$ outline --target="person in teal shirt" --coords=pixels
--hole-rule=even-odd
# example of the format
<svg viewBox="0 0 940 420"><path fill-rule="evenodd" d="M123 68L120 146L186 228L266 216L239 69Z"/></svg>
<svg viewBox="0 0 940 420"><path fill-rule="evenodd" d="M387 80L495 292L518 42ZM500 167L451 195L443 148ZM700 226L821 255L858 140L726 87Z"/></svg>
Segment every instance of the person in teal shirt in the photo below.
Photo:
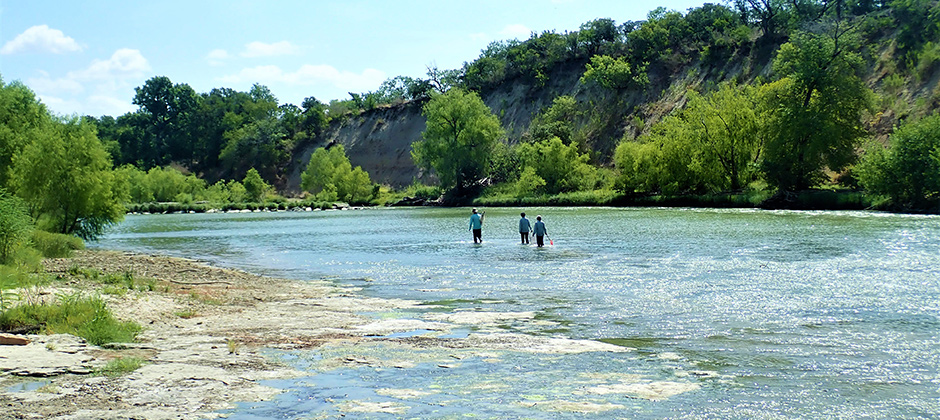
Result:
<svg viewBox="0 0 940 420"><path fill-rule="evenodd" d="M469 228L472 231L474 243L482 243L482 228L483 216L478 212L476 208L472 208L472 213L470 217Z"/></svg>
<svg viewBox="0 0 940 420"><path fill-rule="evenodd" d="M547 229L544 222L542 222L542 218L540 215L536 217L536 222L534 226L533 232L536 238L537 246L542 248L544 244L544 236L547 235Z"/></svg>
<svg viewBox="0 0 940 420"><path fill-rule="evenodd" d="M531 230L531 225L529 219L526 218L526 215L523 211L521 214L521 218L519 222L519 232L521 236L521 244L529 244L529 233Z"/></svg>

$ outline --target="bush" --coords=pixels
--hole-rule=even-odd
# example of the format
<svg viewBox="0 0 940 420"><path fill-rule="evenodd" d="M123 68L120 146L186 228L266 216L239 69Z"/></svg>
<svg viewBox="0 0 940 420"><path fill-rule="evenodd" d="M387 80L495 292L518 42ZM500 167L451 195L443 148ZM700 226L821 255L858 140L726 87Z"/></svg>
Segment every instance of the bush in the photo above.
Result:
<svg viewBox="0 0 940 420"><path fill-rule="evenodd" d="M0 264L4 264L9 262L17 249L23 246L28 238L29 234L32 229L32 220L28 213L25 203L18 198L7 194L0 189Z"/></svg>
<svg viewBox="0 0 940 420"><path fill-rule="evenodd" d="M34 230L31 237L32 246L40 252L44 258L62 258L71 256L72 251L84 249L84 243L82 239L72 235L53 233L40 230Z"/></svg>
<svg viewBox="0 0 940 420"><path fill-rule="evenodd" d="M0 315L0 329L9 330L38 324L45 333L54 334L60 333L76 335L95 345L100 345L112 342L132 342L141 329L138 324L131 322L123 322L115 319L101 298L90 298L73 295L61 297L57 304L38 304L32 303L15 306Z"/></svg>
<svg viewBox="0 0 940 420"><path fill-rule="evenodd" d="M903 125L892 135L889 149L883 149L879 144L869 148L860 163L856 168L861 185L871 194L887 196L897 206L904 209L921 210L935 209L940 198L940 115L933 115L916 122Z"/></svg>

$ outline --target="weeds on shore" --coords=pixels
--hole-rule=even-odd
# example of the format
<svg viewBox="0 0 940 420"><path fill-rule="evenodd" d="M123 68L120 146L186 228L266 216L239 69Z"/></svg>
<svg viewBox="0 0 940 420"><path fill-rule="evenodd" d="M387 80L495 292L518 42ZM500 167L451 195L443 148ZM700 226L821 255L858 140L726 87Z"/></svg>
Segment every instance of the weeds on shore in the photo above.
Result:
<svg viewBox="0 0 940 420"><path fill-rule="evenodd" d="M64 333L76 335L95 345L100 345L112 342L131 342L141 330L141 326L133 322L125 322L117 320L106 306L104 301L97 297L84 297L74 294L59 297L57 303L45 303L31 302L12 307L0 314L0 330L11 330L38 325L44 333Z"/></svg>
<svg viewBox="0 0 940 420"><path fill-rule="evenodd" d="M136 357L122 357L111 360L104 366L94 371L94 375L113 377L120 376L134 371L142 366L147 362L144 359Z"/></svg>

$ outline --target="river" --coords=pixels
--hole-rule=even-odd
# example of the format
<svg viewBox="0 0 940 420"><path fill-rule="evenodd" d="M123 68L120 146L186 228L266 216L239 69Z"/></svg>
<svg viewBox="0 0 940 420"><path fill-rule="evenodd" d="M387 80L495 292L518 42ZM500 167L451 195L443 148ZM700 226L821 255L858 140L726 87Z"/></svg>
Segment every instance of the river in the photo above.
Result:
<svg viewBox="0 0 940 420"><path fill-rule="evenodd" d="M623 353L594 352L568 355L500 352L496 364L475 353L444 369L438 363L419 360L405 368L325 368L316 365L329 357L329 349L275 355L311 371L309 378L271 383L292 390L276 401L244 405L226 414L234 418L330 418L346 400L370 401L392 407L389 413L362 414L359 418L583 418L574 407L595 407L593 418L713 418L717 419L864 418L918 419L940 417L940 217L858 212L807 212L728 209L602 208L532 208L528 218L543 215L553 245L542 248L519 245L517 208L486 209L482 246L473 244L467 228L469 209L382 208L343 211L213 214L131 215L92 246L187 257L267 275L300 279L328 279L369 296L427 301L427 311L535 313L534 320L506 320L494 330L456 332L502 332L603 341L637 350ZM685 383L696 388L654 401L622 393L587 392L598 377L612 384L633 377L633 383ZM376 317L420 318L419 311L369 314ZM406 398L381 391L405 388L416 392ZM384 358L397 349L380 349Z"/></svg>

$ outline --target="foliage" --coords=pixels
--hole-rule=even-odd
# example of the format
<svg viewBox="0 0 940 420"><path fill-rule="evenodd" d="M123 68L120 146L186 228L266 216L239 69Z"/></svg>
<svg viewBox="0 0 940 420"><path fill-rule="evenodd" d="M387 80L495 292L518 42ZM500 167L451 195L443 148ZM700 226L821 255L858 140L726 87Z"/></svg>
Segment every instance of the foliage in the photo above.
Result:
<svg viewBox="0 0 940 420"><path fill-rule="evenodd" d="M711 192L740 189L752 179L751 167L760 154L760 117L755 110L757 98L756 87L725 85L715 91L702 95L693 91L689 91L689 101L684 109L662 120L637 142L623 141L615 152L615 163L622 174L617 185L626 192L662 192L668 194L695 192Z"/></svg>
<svg viewBox="0 0 940 420"><path fill-rule="evenodd" d="M250 168L246 174L242 182L249 201L256 202L263 202L267 193L271 188L271 186L265 182L255 168Z"/></svg>
<svg viewBox="0 0 940 420"><path fill-rule="evenodd" d="M620 90L625 89L639 89L649 85L649 80L645 66L640 66L632 67L631 64L622 58L615 58L605 55L591 57L591 62L586 65L586 70L580 80L583 83L596 83L604 88Z"/></svg>
<svg viewBox="0 0 940 420"><path fill-rule="evenodd" d="M237 176L247 173L249 168L260 168L260 172L272 175L277 167L283 163L287 156L287 151L291 148L282 126L276 118L270 117L248 124L225 134L227 142L219 156L223 165L232 175Z"/></svg>
<svg viewBox="0 0 940 420"><path fill-rule="evenodd" d="M553 194L558 193L593 189L596 179L596 168L588 163L590 158L586 155L579 153L576 145L565 145L559 138L555 137L541 142L520 144L517 152L526 168L520 179L525 187L534 188L539 184L548 193ZM534 171L527 175L527 171L530 166Z"/></svg>
<svg viewBox="0 0 940 420"><path fill-rule="evenodd" d="M83 338L93 345L100 345L112 342L131 342L142 328L134 322L123 322L115 319L103 300L97 297L89 298L76 295L60 296L57 304L27 303L15 306L0 314L0 329L8 330L33 325L40 325L45 333L55 334L60 333L72 334Z"/></svg>
<svg viewBox="0 0 940 420"><path fill-rule="evenodd" d="M427 127L423 134L423 140L413 143L412 158L418 166L435 171L445 189L455 191L458 196L471 189L483 178L489 174L491 157L495 146L504 133L498 119L484 103L478 94L460 89L452 89L445 93L434 97L423 107L423 114L427 119Z"/></svg>
<svg viewBox="0 0 940 420"><path fill-rule="evenodd" d="M530 166L526 166L515 184L516 197L520 198L524 197L540 195L544 192L543 190L546 185L546 181L536 173L535 167Z"/></svg>
<svg viewBox="0 0 940 420"><path fill-rule="evenodd" d="M121 357L111 360L104 366L95 370L94 374L112 377L116 377L135 371L146 363L146 360L136 357Z"/></svg>
<svg viewBox="0 0 940 420"><path fill-rule="evenodd" d="M581 115L577 101L571 96L564 95L556 97L553 101L551 106L538 114L533 118L529 128L528 134L533 141L538 141L547 140L553 137L559 137L565 144L569 144L574 140L575 134L576 121Z"/></svg>
<svg viewBox="0 0 940 420"><path fill-rule="evenodd" d="M43 104L37 99L32 91L20 82L13 82L6 85L0 77L0 189L10 189L12 186L11 182L14 156L18 154L35 138L48 129L52 122L50 115Z"/></svg>
<svg viewBox="0 0 940 420"><path fill-rule="evenodd" d="M342 145L335 145L329 149L319 148L312 154L305 171L301 175L301 187L306 191L316 194L316 199L320 201L333 201L342 200L349 203L367 203L374 197L376 190L368 174L359 166L353 168Z"/></svg>
<svg viewBox="0 0 940 420"><path fill-rule="evenodd" d="M877 144L869 147L857 169L860 183L869 193L887 196L899 208L918 210L935 209L940 199L940 115L935 114L919 121L903 125L892 135L890 146L886 149Z"/></svg>
<svg viewBox="0 0 940 420"><path fill-rule="evenodd" d="M39 251L44 258L62 258L71 256L72 251L85 249L85 245L81 238L69 235L47 232L40 230L33 230L31 237L31 243L32 247Z"/></svg>
<svg viewBox="0 0 940 420"><path fill-rule="evenodd" d="M133 104L139 106L140 122L140 133L145 136L136 140L150 146L145 149L148 153L140 157L149 165L164 165L174 160L191 159L193 155L192 145L194 144L191 128L191 120L197 108L197 94L188 84L174 84L167 76L156 76L146 81L144 85L136 88Z"/></svg>
<svg viewBox="0 0 940 420"><path fill-rule="evenodd" d="M123 180L113 172L109 156L96 136L94 127L82 120L73 119L56 124L52 130L34 139L14 160L14 183L16 194L25 200L33 216L38 219L40 227L54 232L77 235L87 239L100 235L104 228L122 219L124 214L123 202L127 201Z"/></svg>
<svg viewBox="0 0 940 420"><path fill-rule="evenodd" d="M914 68L917 64L916 55L928 41L935 40L940 33L940 7L935 0L894 0L889 3L898 25L898 30L895 38L898 45L899 52L908 68Z"/></svg>
<svg viewBox="0 0 940 420"><path fill-rule="evenodd" d="M776 188L787 191L807 189L826 179L824 169L839 172L855 159L855 148L866 133L861 124L861 112L871 106L871 93L855 73L861 62L860 57L849 49L848 40L808 34L798 34L781 47L774 62L774 71L783 78L762 88L764 106L767 111L765 152L762 168L769 183Z"/></svg>
<svg viewBox="0 0 940 420"><path fill-rule="evenodd" d="M21 199L10 195L0 188L0 264L6 264L10 262L17 249L25 245L33 228L31 219L25 204Z"/></svg>

